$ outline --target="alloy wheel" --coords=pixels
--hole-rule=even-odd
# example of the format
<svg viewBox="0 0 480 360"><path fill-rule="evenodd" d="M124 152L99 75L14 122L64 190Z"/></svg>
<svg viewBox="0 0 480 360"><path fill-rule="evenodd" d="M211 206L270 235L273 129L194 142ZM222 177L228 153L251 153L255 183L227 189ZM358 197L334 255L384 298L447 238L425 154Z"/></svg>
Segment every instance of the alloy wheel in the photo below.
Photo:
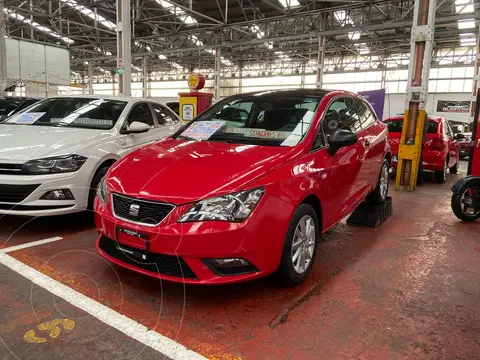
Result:
<svg viewBox="0 0 480 360"><path fill-rule="evenodd" d="M480 197L480 187L471 187L465 190L462 195L460 201L462 205L461 208L462 212L468 217L473 217L471 218L477 217L480 213L480 207L475 207L476 204L478 204Z"/></svg>
<svg viewBox="0 0 480 360"><path fill-rule="evenodd" d="M306 215L301 218L296 227L293 237L291 253L292 262L294 269L297 274L303 274L309 267L313 256L315 245L316 234L315 221L311 216Z"/></svg>
<svg viewBox="0 0 480 360"><path fill-rule="evenodd" d="M387 195L389 184L389 170L387 164L383 164L381 171L380 178L380 194L383 200L384 199L385 199Z"/></svg>

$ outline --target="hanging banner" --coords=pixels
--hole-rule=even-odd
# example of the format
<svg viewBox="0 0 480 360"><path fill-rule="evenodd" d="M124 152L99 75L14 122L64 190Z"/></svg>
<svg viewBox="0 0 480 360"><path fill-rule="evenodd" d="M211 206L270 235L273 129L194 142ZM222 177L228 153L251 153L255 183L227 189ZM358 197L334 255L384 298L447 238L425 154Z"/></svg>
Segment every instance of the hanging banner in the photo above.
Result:
<svg viewBox="0 0 480 360"><path fill-rule="evenodd" d="M442 100L438 100L437 103L437 112L459 113L469 113L470 111L470 101L454 101Z"/></svg>
<svg viewBox="0 0 480 360"><path fill-rule="evenodd" d="M378 90L374 90L368 91L358 92L358 94L364 97L372 106L377 116L380 120L383 120L384 106L385 101L386 91L385 89L382 89Z"/></svg>

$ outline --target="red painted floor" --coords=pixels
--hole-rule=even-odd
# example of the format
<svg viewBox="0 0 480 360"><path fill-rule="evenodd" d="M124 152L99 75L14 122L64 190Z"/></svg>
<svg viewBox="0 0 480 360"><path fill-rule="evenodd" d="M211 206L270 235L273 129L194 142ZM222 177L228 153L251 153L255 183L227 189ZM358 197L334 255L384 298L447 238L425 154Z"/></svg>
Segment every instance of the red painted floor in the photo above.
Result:
<svg viewBox="0 0 480 360"><path fill-rule="evenodd" d="M64 220L36 220L9 240L6 247L55 235L64 236L64 240L11 253L16 258L84 294L212 359L423 359L480 359L480 288L478 277L480 270L480 223L466 224L457 221L450 209L450 185L458 176L451 175L446 185L429 184L413 193L390 192L393 198L394 216L376 229L355 228L342 223L325 235L319 245L314 270L308 281L293 290L283 288L270 279L240 285L216 287L183 286L159 281L111 266L97 255L94 246L96 231L88 227L88 221L71 218L68 226ZM4 228L0 221L0 240L7 238L14 225ZM69 233L69 227L79 228L79 232ZM2 303L10 301L8 296L2 296ZM8 292L15 291L11 283ZM56 234L57 223L61 228Z"/></svg>

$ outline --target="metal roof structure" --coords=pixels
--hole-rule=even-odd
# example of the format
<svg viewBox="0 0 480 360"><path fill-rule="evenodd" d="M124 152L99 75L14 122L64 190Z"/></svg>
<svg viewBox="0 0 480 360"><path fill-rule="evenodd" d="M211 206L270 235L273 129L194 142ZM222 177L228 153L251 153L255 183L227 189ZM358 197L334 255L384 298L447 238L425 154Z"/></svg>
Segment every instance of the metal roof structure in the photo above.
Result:
<svg viewBox="0 0 480 360"><path fill-rule="evenodd" d="M414 0L349 0L132 0L132 53L133 65L141 71L142 57L148 57L149 71L161 71L203 69L214 69L215 49L221 48L223 68L227 68L234 72L240 67L263 67L277 73L274 69L315 62L318 51L318 38L324 35L326 42L326 57L373 58L379 67L392 56L409 53ZM8 36L67 47L71 50L73 71L86 71L85 61L93 60L96 67L101 66L105 69L114 69L117 42L116 31L116 0L5 0ZM437 0L437 13L435 33L435 49L471 48L475 45L480 17L480 0Z"/></svg>

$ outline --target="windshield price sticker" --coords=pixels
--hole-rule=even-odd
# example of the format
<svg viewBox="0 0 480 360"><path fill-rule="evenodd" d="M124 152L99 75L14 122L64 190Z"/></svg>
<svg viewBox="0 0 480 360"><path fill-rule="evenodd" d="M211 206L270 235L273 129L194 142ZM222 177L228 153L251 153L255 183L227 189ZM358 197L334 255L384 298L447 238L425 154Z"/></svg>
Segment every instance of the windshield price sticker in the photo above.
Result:
<svg viewBox="0 0 480 360"><path fill-rule="evenodd" d="M7 123L23 124L27 125L35 123L35 122L45 114L45 112L31 112L29 113L24 113L18 114L12 117L11 119L7 120Z"/></svg>
<svg viewBox="0 0 480 360"><path fill-rule="evenodd" d="M224 129L224 133L243 134L245 137L260 138L276 140L285 140L290 136L291 132L279 131L272 131L260 129L228 127L227 127Z"/></svg>
<svg viewBox="0 0 480 360"><path fill-rule="evenodd" d="M208 139L225 124L225 121L200 121L196 122L183 131L181 135L191 137L198 140L206 140Z"/></svg>

